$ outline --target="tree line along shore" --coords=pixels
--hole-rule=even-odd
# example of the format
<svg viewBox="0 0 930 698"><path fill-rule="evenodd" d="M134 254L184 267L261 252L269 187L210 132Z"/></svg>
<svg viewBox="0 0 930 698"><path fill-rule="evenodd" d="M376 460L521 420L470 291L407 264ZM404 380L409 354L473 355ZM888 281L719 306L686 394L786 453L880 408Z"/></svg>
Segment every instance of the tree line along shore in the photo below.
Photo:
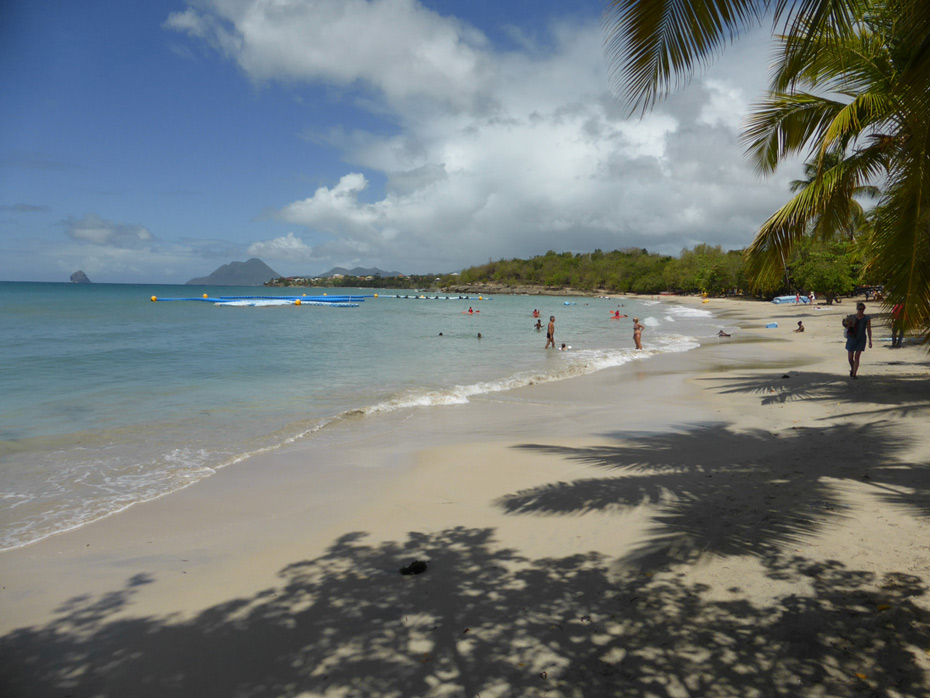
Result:
<svg viewBox="0 0 930 698"><path fill-rule="evenodd" d="M580 253L550 251L528 259L501 260L467 268L456 274L431 274L383 277L379 276L347 276L319 278L275 278L266 286L290 286L362 288L412 288L435 289L453 293L503 293L556 295L610 293L703 293L719 296L745 293L750 287L743 250L724 251L721 246L700 244L682 251L677 257L650 252L644 248ZM797 248L782 278L754 290L755 297L771 297L781 293L814 292L829 299L851 294L860 282L860 267L851 242L810 242Z"/></svg>

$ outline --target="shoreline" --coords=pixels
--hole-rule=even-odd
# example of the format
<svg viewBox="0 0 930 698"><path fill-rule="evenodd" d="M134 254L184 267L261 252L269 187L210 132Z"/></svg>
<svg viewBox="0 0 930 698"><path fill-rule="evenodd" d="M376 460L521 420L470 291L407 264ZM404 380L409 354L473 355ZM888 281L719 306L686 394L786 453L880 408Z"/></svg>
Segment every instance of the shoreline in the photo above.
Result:
<svg viewBox="0 0 930 698"><path fill-rule="evenodd" d="M470 695L613 695L621 685L685 695L857 695L868 687L915 696L930 690L930 656L917 650L930 648L930 509L930 449L922 437L929 414L927 353L915 346L865 351L859 382L845 378L839 307L776 306L752 301L713 300L704 307L740 329L689 352L662 355L567 380L473 398L472 403L343 425L321 442L298 444L245 461L189 488L22 549L0 553L3 580L0 646L16 666L0 670L0 683L23 697L79 689L110 695L216 695L255 692L271 695L445 695L450 689ZM413 558L429 560L428 573L411 579L396 572ZM202 665L191 669L184 650L212 643ZM731 645L751 629L765 644ZM732 654L756 674L732 671ZM809 330L798 336L790 328L802 317ZM701 298L669 300L702 308Z"/></svg>
<svg viewBox="0 0 930 698"><path fill-rule="evenodd" d="M277 429L268 432L281 436L274 444L268 440L249 449L238 452L230 450L224 454L223 459L216 459L195 469L186 482L169 490L164 489L133 501L122 501L113 509L93 512L93 517L79 521L69 520L67 525L56 530L46 530L27 541L18 541L0 549L0 553L28 547L48 538L77 530L109 517L116 516L132 507L167 496L191 486L227 468L268 453L272 453L296 441L326 436L320 432L327 432L346 420L353 425L357 418L373 418L383 411L444 408L450 402L481 398L482 394L510 391L521 385L563 381L590 372L597 372L610 367L610 360L629 361L628 357L610 357L606 359L602 356L579 364L570 363L557 366L540 364L511 373L462 383L426 386L417 391L400 391L382 396L380 401L345 406L341 411L320 417L317 422L301 422L300 429L292 431ZM598 351L630 354L632 350L613 348ZM171 443L170 437L161 440ZM575 352L571 358L581 353Z"/></svg>

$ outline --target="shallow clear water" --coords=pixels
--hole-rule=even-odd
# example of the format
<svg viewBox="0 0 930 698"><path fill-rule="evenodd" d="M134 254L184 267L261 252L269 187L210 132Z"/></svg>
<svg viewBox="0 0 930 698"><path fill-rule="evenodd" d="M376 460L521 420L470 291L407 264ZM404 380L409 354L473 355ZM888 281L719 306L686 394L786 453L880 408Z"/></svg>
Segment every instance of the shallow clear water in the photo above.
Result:
<svg viewBox="0 0 930 698"><path fill-rule="evenodd" d="M312 435L346 414L369 414L398 409L439 409L476 395L548 380L558 380L626 363L634 355L630 318L610 320L611 309L642 318L647 354L693 349L696 338L713 336L721 326L708 312L647 300L519 296L442 300L386 297L396 292L383 291L352 309L312 306L224 307L205 302L151 302L149 297L170 298L231 295L294 295L295 289L253 289L179 286L0 283L0 549L20 546L180 488L246 456ZM534 330L533 310L539 308L544 326L550 314L556 315L556 340L572 346L571 352L544 351L545 333ZM368 294L370 289L332 292ZM308 297L323 291L308 288Z"/></svg>

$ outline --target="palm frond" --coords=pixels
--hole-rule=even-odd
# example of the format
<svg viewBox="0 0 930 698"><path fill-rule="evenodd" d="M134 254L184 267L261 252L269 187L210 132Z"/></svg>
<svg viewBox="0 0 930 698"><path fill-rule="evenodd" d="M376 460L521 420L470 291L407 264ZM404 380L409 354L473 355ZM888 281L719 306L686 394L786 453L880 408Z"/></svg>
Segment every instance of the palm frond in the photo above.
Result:
<svg viewBox="0 0 930 698"><path fill-rule="evenodd" d="M930 132L925 125L903 147L890 176L891 181L873 215L874 228L867 245L868 260L864 271L871 278L880 280L885 284L887 304L903 303L905 328L921 330L925 341L930 342L930 146Z"/></svg>
<svg viewBox="0 0 930 698"><path fill-rule="evenodd" d="M897 16L896 29L899 36L901 45L907 47L909 55L906 68L901 71L898 80L902 90L911 101L911 109L925 123L930 121L930 4L924 0L898 0L894 9Z"/></svg>
<svg viewBox="0 0 930 698"><path fill-rule="evenodd" d="M815 179L800 191L783 206L770 216L761 227L752 243L745 252L746 273L754 290L771 286L776 279L781 275L795 245L805 234L811 222L820 214L822 205L822 182Z"/></svg>
<svg viewBox="0 0 930 698"><path fill-rule="evenodd" d="M784 60L796 69L816 61L819 56L831 54L836 47L841 45L860 21L871 4L870 0L776 0L774 7L775 22L784 37ZM776 89L788 91L796 82L790 79ZM801 71L794 74L799 77L803 75Z"/></svg>
<svg viewBox="0 0 930 698"><path fill-rule="evenodd" d="M853 101L836 111L830 124L825 127L820 137L820 147L821 151L845 147L852 141L866 133L870 128L882 125L887 121L894 118L897 102L888 94L866 92L856 95Z"/></svg>
<svg viewBox="0 0 930 698"><path fill-rule="evenodd" d="M767 287L778 277L798 242L810 233L823 240L830 239L838 232L843 232L848 238L863 221L864 211L854 197L875 192L867 183L875 170L883 166L886 155L876 148L862 151L850 157L841 157L839 153L828 153L821 164L828 162L829 166L820 168L813 164L809 164L808 172L813 174L790 200L770 217L761 227L754 240L745 253L747 275L754 289Z"/></svg>
<svg viewBox="0 0 930 698"><path fill-rule="evenodd" d="M748 26L758 23L767 4L766 0L611 0L605 12L606 52L610 67L610 79L616 90L630 105L632 111L645 111L674 87L681 87L697 69L702 68Z"/></svg>
<svg viewBox="0 0 930 698"><path fill-rule="evenodd" d="M820 141L834 119L847 106L840 102L809 93L784 94L770 94L767 99L754 106L741 138L746 146L747 155L761 174L768 174L774 171L780 161L789 155L796 154L811 142Z"/></svg>

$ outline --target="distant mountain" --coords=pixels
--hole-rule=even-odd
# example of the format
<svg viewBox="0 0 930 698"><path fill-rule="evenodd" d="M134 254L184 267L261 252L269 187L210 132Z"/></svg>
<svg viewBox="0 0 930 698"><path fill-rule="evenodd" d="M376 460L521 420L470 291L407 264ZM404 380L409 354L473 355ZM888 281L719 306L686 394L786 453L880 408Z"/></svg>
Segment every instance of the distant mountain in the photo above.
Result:
<svg viewBox="0 0 930 698"><path fill-rule="evenodd" d="M281 276L259 259L253 258L245 262L235 261L220 267L207 277L194 278L188 281L186 285L212 285L235 286L262 286L265 282Z"/></svg>
<svg viewBox="0 0 930 698"><path fill-rule="evenodd" d="M89 284L92 283L83 270L78 270L71 275L70 278L71 283Z"/></svg>
<svg viewBox="0 0 930 698"><path fill-rule="evenodd" d="M324 278L332 277L337 275L361 277L374 276L379 276L383 278L404 276L404 274L394 271L390 272L382 270L378 268L366 268L356 267L350 270L340 267L334 267L333 269L317 276Z"/></svg>

